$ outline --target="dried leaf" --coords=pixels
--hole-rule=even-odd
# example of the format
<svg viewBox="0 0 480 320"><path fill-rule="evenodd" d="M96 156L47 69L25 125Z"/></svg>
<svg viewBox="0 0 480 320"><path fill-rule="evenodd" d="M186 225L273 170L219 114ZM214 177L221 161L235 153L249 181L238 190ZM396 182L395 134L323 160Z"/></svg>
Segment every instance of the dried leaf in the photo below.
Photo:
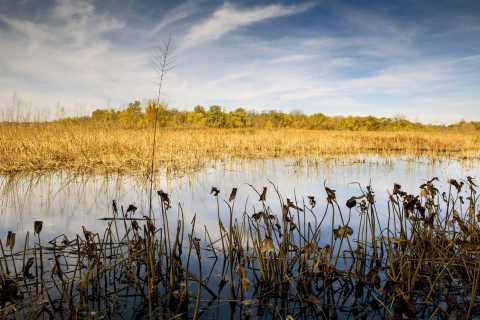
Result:
<svg viewBox="0 0 480 320"><path fill-rule="evenodd" d="M245 277L247 273L244 267L240 265L239 265L236 270L235 273L239 275L240 275L241 278Z"/></svg>
<svg viewBox="0 0 480 320"><path fill-rule="evenodd" d="M255 221L258 221L262 216L264 214L263 211L259 211L261 212L255 213L253 214L252 217Z"/></svg>
<svg viewBox="0 0 480 320"><path fill-rule="evenodd" d="M134 215L135 213L137 209L138 208L134 205L132 204L131 203L127 209L126 213L132 212Z"/></svg>
<svg viewBox="0 0 480 320"><path fill-rule="evenodd" d="M353 235L353 229L350 227L346 225L344 227L340 226L336 229L333 230L334 235L335 239L340 238L344 238L350 235Z"/></svg>
<svg viewBox="0 0 480 320"><path fill-rule="evenodd" d="M263 187L263 191L261 195L260 196L259 202L260 201L266 201L266 197L267 187Z"/></svg>
<svg viewBox="0 0 480 320"><path fill-rule="evenodd" d="M275 251L274 242L273 244L273 239L267 236L265 236L265 238L262 244L262 252L264 253L268 251Z"/></svg>
<svg viewBox="0 0 480 320"><path fill-rule="evenodd" d="M314 200L314 196L307 196L309 200L309 203L312 209L315 207L316 203L315 198Z"/></svg>
<svg viewBox="0 0 480 320"><path fill-rule="evenodd" d="M242 285L243 291L248 291L250 289L251 285L250 280L246 276L241 279L241 283Z"/></svg>
<svg viewBox="0 0 480 320"><path fill-rule="evenodd" d="M378 290L380 287L380 280L381 280L379 275L377 271L375 271L372 276L371 280L371 284L377 288Z"/></svg>
<svg viewBox="0 0 480 320"><path fill-rule="evenodd" d="M218 195L220 191L220 189L219 191L216 187L212 187L210 194L212 194L213 192L214 196L218 196Z"/></svg>
<svg viewBox="0 0 480 320"><path fill-rule="evenodd" d="M390 292L395 293L398 291L403 287L404 283L403 281L390 281L390 280L386 282L384 286L379 289L380 292Z"/></svg>
<svg viewBox="0 0 480 320"><path fill-rule="evenodd" d="M350 209L356 206L357 202L356 203L356 199L355 197L351 197L351 198L347 200L346 205L349 209Z"/></svg>
<svg viewBox="0 0 480 320"><path fill-rule="evenodd" d="M395 244L409 244L410 242L409 240L402 238L396 237L392 237L388 239L390 240L389 241Z"/></svg>

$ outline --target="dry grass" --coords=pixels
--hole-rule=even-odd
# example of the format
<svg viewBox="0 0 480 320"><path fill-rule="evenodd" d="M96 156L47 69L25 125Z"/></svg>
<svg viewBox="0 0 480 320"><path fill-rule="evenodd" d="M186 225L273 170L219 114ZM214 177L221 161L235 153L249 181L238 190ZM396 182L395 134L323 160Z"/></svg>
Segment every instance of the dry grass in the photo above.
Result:
<svg viewBox="0 0 480 320"><path fill-rule="evenodd" d="M172 172L195 170L203 166L206 160L217 160L225 157L251 159L312 156L316 157L377 154L386 156L399 153L403 155L427 155L433 159L441 154L458 158L473 158L478 156L480 149L480 133L474 133L375 132L316 131L287 129L283 130L265 130L189 129L187 130L160 130L156 154L156 168L166 168ZM40 170L66 170L100 172L148 172L151 156L151 149L153 133L151 129L137 130L60 126L45 124L0 124L0 174L19 172L30 172Z"/></svg>

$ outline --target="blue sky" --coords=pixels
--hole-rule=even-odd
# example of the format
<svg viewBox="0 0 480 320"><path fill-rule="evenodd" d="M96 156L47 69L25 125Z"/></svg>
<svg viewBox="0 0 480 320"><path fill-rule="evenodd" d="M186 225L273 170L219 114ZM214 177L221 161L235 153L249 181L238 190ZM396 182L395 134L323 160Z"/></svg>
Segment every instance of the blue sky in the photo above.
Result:
<svg viewBox="0 0 480 320"><path fill-rule="evenodd" d="M171 34L175 42L175 65L164 84L162 97L171 107L191 111L195 105L220 105L228 111L241 107L246 109L291 111L298 108L309 114L320 112L330 116L341 115L391 117L397 114L405 114L409 120L437 124L451 124L462 119L480 121L480 1L467 0L445 1L255 1L168 1L138 0L134 1L32 0L0 0L0 108L10 105L15 91L22 101L33 109L55 108L57 104L65 108L68 115L89 114L97 108L118 107L137 100L155 97L154 71L150 63L155 50Z"/></svg>

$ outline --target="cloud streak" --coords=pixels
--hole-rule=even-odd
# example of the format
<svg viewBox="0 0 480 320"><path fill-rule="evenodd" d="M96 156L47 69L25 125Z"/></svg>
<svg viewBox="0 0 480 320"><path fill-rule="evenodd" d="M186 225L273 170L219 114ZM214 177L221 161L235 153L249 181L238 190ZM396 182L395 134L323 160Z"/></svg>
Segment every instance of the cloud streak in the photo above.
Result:
<svg viewBox="0 0 480 320"><path fill-rule="evenodd" d="M301 13L313 7L313 3L300 4L300 5L285 6L278 4L274 4L266 6L259 6L252 9L240 9L227 2L219 9L212 14L212 16L199 24L192 27L182 41L180 48L185 49L190 48L205 42L216 40L228 33L233 31L242 26L248 25L270 19Z"/></svg>

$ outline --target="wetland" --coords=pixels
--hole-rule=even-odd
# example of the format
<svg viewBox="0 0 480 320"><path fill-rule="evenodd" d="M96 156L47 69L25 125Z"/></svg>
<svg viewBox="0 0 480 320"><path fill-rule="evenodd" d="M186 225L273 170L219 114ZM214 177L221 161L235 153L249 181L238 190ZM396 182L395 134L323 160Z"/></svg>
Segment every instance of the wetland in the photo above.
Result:
<svg viewBox="0 0 480 320"><path fill-rule="evenodd" d="M332 319L475 318L480 316L479 277L479 249L478 158L478 137L416 133L355 134L295 131L267 131L251 132L212 130L192 139L192 131L164 132L153 177L149 178L148 143L126 139L143 133L136 131L114 134L108 147L97 129L89 139L80 139L79 132L67 127L62 138L45 143L38 138L52 133L40 130L16 146L4 133L2 147L13 154L5 154L0 181L1 287L1 316L7 319L161 319L165 318L194 319L242 318L247 319ZM64 151L70 135L77 142Z"/></svg>

